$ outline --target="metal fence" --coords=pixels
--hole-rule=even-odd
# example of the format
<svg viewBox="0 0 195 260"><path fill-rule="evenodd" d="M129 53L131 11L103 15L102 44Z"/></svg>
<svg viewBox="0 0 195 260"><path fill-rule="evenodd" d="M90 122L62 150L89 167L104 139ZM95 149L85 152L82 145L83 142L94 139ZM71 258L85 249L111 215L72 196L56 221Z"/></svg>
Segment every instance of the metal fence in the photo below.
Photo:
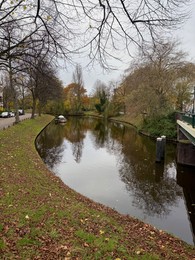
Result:
<svg viewBox="0 0 195 260"><path fill-rule="evenodd" d="M194 128L195 128L195 114L190 113L186 113L182 112L181 113L177 113L177 119L181 120L189 124Z"/></svg>

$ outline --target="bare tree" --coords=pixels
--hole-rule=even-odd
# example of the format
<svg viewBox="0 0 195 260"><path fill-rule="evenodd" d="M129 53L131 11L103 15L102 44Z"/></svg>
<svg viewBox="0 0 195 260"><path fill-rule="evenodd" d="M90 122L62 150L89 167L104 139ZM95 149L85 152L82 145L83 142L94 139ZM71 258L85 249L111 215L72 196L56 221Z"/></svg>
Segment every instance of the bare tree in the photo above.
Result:
<svg viewBox="0 0 195 260"><path fill-rule="evenodd" d="M4 70L4 73L7 73L9 77L9 87L5 86L10 90L12 94L11 96L14 102L14 106L16 113L16 118L15 122L18 123L19 121L18 104L19 94L21 94L19 86L24 88L23 83L25 82L21 82L21 72L24 78L27 73L28 68L37 65L33 63L41 54L44 58L49 53L52 46L48 44L47 40L43 39L41 43L42 36L41 32L35 34L29 38L29 43L23 46L15 47L14 49L10 49L12 44L18 36L17 37L18 30L17 23L10 22L3 25L1 29L4 34L4 38L1 43L1 48L7 48L8 51L1 58L0 56L0 61L1 69Z"/></svg>
<svg viewBox="0 0 195 260"><path fill-rule="evenodd" d="M48 0L25 1L21 0L15 1L7 1L1 0L0 5L1 14L0 21L0 42L4 37L1 27L11 22L18 23L18 37L14 39L9 47L0 47L0 56L3 60L9 49L12 50L29 44L29 38L39 31L46 31L50 41L54 43L56 55L64 55L67 59L71 53L75 53L82 50L88 54L93 61L99 60L103 66L107 67L107 56L114 57L117 52L126 49L131 55L131 45L132 43L140 47L146 42L150 41L157 42L159 37L159 31L162 35L163 30L169 29L183 22L186 17L186 13L182 10L187 10L183 7L191 0L169 0L165 1L155 0L134 0L130 1L100 0L96 1L80 0L76 2L72 0L68 1Z"/></svg>
<svg viewBox="0 0 195 260"><path fill-rule="evenodd" d="M22 0L18 1L12 1L8 3L7 1L1 1L0 4L1 16L0 21L0 41L4 39L3 33L1 29L4 26L11 23L13 24L17 23L18 27L18 33L16 38L12 39L10 47L5 46L0 48L0 55L1 59L5 59L8 52L16 48L24 48L29 44L32 39L31 37L39 32L47 32L47 36L50 42L54 44L56 54L60 52L66 54L63 52L59 38L60 34L62 36L65 31L62 31L65 20L60 22L58 18L58 14L57 7L55 1L30 1L26 2ZM40 41L40 38L33 38L34 41ZM71 34L71 32L68 33Z"/></svg>
<svg viewBox="0 0 195 260"><path fill-rule="evenodd" d="M59 101L62 100L62 95L63 89L62 82L58 79L56 75L56 71L48 64L47 65L47 61L43 61L37 72L38 76L37 95L39 103L38 106L39 111L39 115L41 115L42 111L42 110L49 100L55 101ZM41 70L40 72L40 68L41 66Z"/></svg>
<svg viewBox="0 0 195 260"><path fill-rule="evenodd" d="M81 99L83 95L86 91L84 88L84 83L83 78L82 67L78 64L77 64L74 72L73 73L73 83L75 83L74 90L76 98L76 112L81 112Z"/></svg>
<svg viewBox="0 0 195 260"><path fill-rule="evenodd" d="M8 82L10 83L6 86L7 88L7 93L11 93L11 99L12 99L14 103L14 107L16 112L15 123L18 123L19 121L18 106L18 99L17 92L15 88L16 82L17 73L16 64L17 51L15 50L11 50L10 45L11 47L12 42L12 38L13 39L18 36L16 36L16 32L15 30L17 25L14 25L9 23L2 27L4 34L4 38L2 42L1 41L2 46L8 49L8 51L5 56L5 59L0 63L1 67L5 72L6 75L7 73Z"/></svg>
<svg viewBox="0 0 195 260"><path fill-rule="evenodd" d="M30 91L32 95L33 104L32 105L32 113L31 118L35 118L35 111L38 104L39 111L39 115L41 115L41 110L42 108L47 102L49 99L55 100L62 97L62 84L58 79L56 76L56 72L46 58L39 57L39 59L34 59L34 65L33 62L32 58L31 61L31 67L29 67L28 72L29 80L27 86Z"/></svg>
<svg viewBox="0 0 195 260"><path fill-rule="evenodd" d="M15 79L16 84L15 88L15 92L16 90L18 94L18 98L19 108L21 108L24 113L25 110L25 100L26 96L30 95L29 94L29 91L27 87L28 81L29 78L27 74L22 71L17 73L17 77Z"/></svg>
<svg viewBox="0 0 195 260"><path fill-rule="evenodd" d="M125 101L126 97L127 81L123 80L125 81L122 80L122 83L119 84L115 87L114 88L112 100L113 105L115 108L116 113L122 114L126 114L126 106ZM124 78L125 80L125 77Z"/></svg>
<svg viewBox="0 0 195 260"><path fill-rule="evenodd" d="M174 105L174 108L179 111L190 111L192 108L193 101L192 100L192 94L194 89L195 77L195 64L188 62L185 65L184 63L177 72L177 80L176 80L171 93L170 94L170 99Z"/></svg>
<svg viewBox="0 0 195 260"><path fill-rule="evenodd" d="M144 113L151 117L166 113L171 110L178 108L182 108L185 101L189 99L190 92L189 83L194 81L194 65L186 61L185 53L179 51L177 43L173 42L160 43L156 48L148 48L147 55L139 57L135 60L137 61L132 64L131 71L122 84L125 84L127 89L126 104L129 113L133 113L137 114Z"/></svg>
<svg viewBox="0 0 195 260"><path fill-rule="evenodd" d="M82 69L81 65L77 64L74 72L73 73L73 82L81 86L82 88L84 85L83 76Z"/></svg>

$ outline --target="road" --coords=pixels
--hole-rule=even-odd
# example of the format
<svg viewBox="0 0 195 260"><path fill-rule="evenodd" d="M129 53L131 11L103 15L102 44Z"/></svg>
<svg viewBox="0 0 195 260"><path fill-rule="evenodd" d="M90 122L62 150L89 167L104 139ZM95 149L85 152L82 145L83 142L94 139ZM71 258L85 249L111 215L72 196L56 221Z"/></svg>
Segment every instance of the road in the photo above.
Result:
<svg viewBox="0 0 195 260"><path fill-rule="evenodd" d="M0 130L7 128L13 125L15 121L15 117L10 117L12 118L0 118ZM31 116L31 114L29 113L24 114L26 115L20 115L19 117L21 122L22 121L26 119L29 119Z"/></svg>

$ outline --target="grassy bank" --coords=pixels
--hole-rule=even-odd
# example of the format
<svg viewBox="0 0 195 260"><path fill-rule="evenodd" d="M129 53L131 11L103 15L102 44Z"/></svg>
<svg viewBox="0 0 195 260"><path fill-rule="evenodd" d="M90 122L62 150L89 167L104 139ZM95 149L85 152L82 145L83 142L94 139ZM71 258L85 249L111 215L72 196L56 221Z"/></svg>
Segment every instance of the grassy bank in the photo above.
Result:
<svg viewBox="0 0 195 260"><path fill-rule="evenodd" d="M47 170L44 164L35 150L34 141L37 135L41 130L52 118L49 116L44 116L38 117L34 120L28 120L24 121L19 124L0 132L0 194L1 198L0 205L0 253L1 259L67 259L65 260L74 259L113 259L143 259L147 260L152 259L193 259L195 256L195 250L185 243L167 234L137 220L120 214L111 209L96 203L86 198L75 192L62 183L62 181Z"/></svg>
<svg viewBox="0 0 195 260"><path fill-rule="evenodd" d="M153 138L159 137L163 135L167 136L167 140L176 140L177 138L176 113L171 113L166 115L153 118L147 118L143 119L143 115L139 116L131 115L122 115L108 118L111 120L121 121L121 122L129 124L135 127L136 127L139 132L140 133L144 134ZM98 113L94 112L86 112L88 113L84 113L88 116L92 116L101 117Z"/></svg>

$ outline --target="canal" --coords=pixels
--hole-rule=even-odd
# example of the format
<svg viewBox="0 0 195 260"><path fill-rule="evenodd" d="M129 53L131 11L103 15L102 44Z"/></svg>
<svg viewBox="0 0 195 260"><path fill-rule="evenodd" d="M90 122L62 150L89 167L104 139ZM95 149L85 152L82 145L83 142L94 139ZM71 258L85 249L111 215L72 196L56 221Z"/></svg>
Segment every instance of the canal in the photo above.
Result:
<svg viewBox="0 0 195 260"><path fill-rule="evenodd" d="M36 141L37 149L41 157L51 171L62 179L64 183L76 191L94 200L110 207L123 214L127 214L168 232L180 238L190 244L194 244L194 229L195 223L191 199L194 193L193 183L195 183L194 176L190 168L180 167L176 165L176 144L167 144L165 159L164 163L155 163L155 155L156 145L154 141L147 137L139 135L133 127L127 126L120 123L105 121L100 119L72 117L68 119L66 125L55 124L55 122L51 122L38 137Z"/></svg>

